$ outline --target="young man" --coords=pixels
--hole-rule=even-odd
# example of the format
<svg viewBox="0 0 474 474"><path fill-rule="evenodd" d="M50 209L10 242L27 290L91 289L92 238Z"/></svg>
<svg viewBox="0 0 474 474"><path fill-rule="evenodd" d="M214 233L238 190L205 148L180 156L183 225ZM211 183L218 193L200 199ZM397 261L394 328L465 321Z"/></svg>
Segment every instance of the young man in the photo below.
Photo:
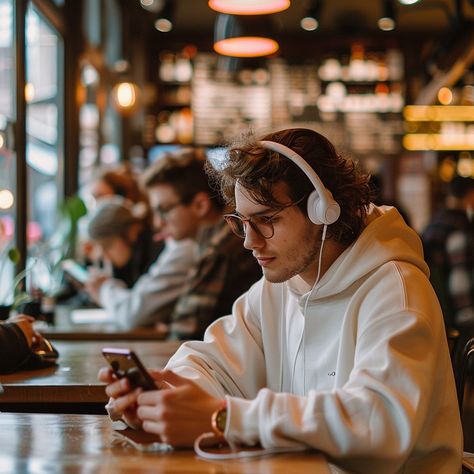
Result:
<svg viewBox="0 0 474 474"><path fill-rule="evenodd" d="M187 339L202 339L205 330L209 324L219 317L230 312L233 301L262 275L250 252L242 248L241 242L226 225L223 218L224 203L211 188L204 168L205 158L199 150L190 149L165 156L149 169L144 176L144 182L154 215L154 224L161 237L168 242L156 264L129 291L116 280L110 279L98 283L100 287L98 301L125 324L131 326L157 324L160 330L167 332L170 338Z"/></svg>
<svg viewBox="0 0 474 474"><path fill-rule="evenodd" d="M108 384L112 413L123 417L131 425L160 435L164 441L180 446L190 446L199 434L212 429L234 444L249 445L261 444L265 448L313 448L323 453L333 462L355 473L456 473L460 468L462 437L452 371L440 308L427 276L428 270L423 258L420 239L403 221L396 209L371 206L367 178L359 173L353 163L337 155L331 143L313 130L289 129L231 148L223 168L218 172L224 194L236 207L228 221L263 268L264 277L235 302L232 315L220 319L208 328L203 342L186 342L171 359L165 371L151 371L161 390L147 392L131 391L127 380L116 381L105 368L99 377Z"/></svg>

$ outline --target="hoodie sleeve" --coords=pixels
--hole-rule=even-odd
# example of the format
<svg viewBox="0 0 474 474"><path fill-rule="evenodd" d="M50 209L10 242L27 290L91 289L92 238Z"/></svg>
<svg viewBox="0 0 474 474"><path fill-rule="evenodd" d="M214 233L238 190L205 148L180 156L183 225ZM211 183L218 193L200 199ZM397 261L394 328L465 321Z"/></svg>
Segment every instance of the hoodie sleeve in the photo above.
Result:
<svg viewBox="0 0 474 474"><path fill-rule="evenodd" d="M31 353L27 340L20 328L15 323L6 323L4 324L0 324L0 373L10 372L17 369L20 365L28 359Z"/></svg>
<svg viewBox="0 0 474 474"><path fill-rule="evenodd" d="M189 273L195 263L197 253L194 242L186 240L178 242L167 243L165 248L156 262L152 265L147 273L141 276L132 289L126 289L120 280L112 279L105 281L100 290L100 303L115 319L121 328L128 329L143 326L150 326L159 321L168 323L175 304L182 292Z"/></svg>
<svg viewBox="0 0 474 474"><path fill-rule="evenodd" d="M244 398L254 397L258 390L265 386L266 381L265 370L265 360L261 337L261 330L258 318L254 317L254 313L251 308L252 293L259 293L252 290L259 285L258 281L249 291L237 299L233 306L231 315L220 318L209 326L205 333L203 341L192 341L182 344L174 356L169 361L166 367L185 377L191 379L212 395L221 398L228 394Z"/></svg>

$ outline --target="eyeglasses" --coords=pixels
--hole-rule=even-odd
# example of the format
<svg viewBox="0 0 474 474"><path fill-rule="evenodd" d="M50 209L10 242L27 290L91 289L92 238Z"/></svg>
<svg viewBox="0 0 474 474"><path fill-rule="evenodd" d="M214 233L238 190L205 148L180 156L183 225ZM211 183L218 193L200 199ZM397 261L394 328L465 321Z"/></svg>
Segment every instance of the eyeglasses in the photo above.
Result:
<svg viewBox="0 0 474 474"><path fill-rule="evenodd" d="M178 202L174 203L164 206L159 205L154 208L154 212L160 217L160 219L166 220L167 217L170 212L177 207L184 204L183 201L176 201Z"/></svg>
<svg viewBox="0 0 474 474"><path fill-rule="evenodd" d="M223 216L229 225L234 234L242 238L246 238L247 228L248 224L257 234L265 239L269 239L273 237L275 232L274 225L275 217L285 209L296 206L304 200L306 196L293 203L283 206L271 215L257 215L247 218L235 213L233 214L227 214Z"/></svg>

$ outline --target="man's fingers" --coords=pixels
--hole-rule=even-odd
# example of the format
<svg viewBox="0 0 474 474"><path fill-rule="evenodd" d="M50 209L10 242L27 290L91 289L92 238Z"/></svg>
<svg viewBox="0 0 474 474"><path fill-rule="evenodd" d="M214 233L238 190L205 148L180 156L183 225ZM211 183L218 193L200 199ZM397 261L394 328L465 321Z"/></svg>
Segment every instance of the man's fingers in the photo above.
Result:
<svg viewBox="0 0 474 474"><path fill-rule="evenodd" d="M192 380L183 377L170 370L166 369L167 370L156 371L158 370L149 370L152 376L158 383L163 382L174 387L177 387L185 385L192 385L194 384Z"/></svg>
<svg viewBox="0 0 474 474"><path fill-rule="evenodd" d="M161 436L164 442L163 436L165 429L165 425L163 422L159 422L147 420L145 421L144 421L142 425L142 429L147 432L150 433Z"/></svg>
<svg viewBox="0 0 474 474"><path fill-rule="evenodd" d="M123 396L131 392L131 387L129 382L127 378L123 378L115 382L110 383L106 388L106 393L109 397L116 398Z"/></svg>
<svg viewBox="0 0 474 474"><path fill-rule="evenodd" d="M108 384L113 382L117 380L115 376L113 375L113 371L108 367L104 367L99 370L98 375L98 379L103 382Z"/></svg>
<svg viewBox="0 0 474 474"><path fill-rule="evenodd" d="M117 413L124 413L127 409L136 404L136 401L142 389L139 388L134 391L121 396L109 403L111 403L113 411Z"/></svg>

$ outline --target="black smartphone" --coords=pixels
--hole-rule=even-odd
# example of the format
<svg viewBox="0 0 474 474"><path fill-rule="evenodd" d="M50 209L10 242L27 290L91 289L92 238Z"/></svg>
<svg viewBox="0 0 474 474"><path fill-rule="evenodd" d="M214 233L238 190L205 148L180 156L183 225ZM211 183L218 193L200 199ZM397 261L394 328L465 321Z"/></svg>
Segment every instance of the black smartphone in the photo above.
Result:
<svg viewBox="0 0 474 474"><path fill-rule="evenodd" d="M79 283L83 285L89 279L89 275L87 269L83 267L72 259L64 259L60 265L64 272L74 280Z"/></svg>
<svg viewBox="0 0 474 474"><path fill-rule="evenodd" d="M139 359L135 352L129 349L119 348L111 348L107 347L102 349L102 353L108 362L116 376L120 379L126 376L129 381L132 388L140 387L144 390L157 390L158 388L155 383L155 382Z"/></svg>

